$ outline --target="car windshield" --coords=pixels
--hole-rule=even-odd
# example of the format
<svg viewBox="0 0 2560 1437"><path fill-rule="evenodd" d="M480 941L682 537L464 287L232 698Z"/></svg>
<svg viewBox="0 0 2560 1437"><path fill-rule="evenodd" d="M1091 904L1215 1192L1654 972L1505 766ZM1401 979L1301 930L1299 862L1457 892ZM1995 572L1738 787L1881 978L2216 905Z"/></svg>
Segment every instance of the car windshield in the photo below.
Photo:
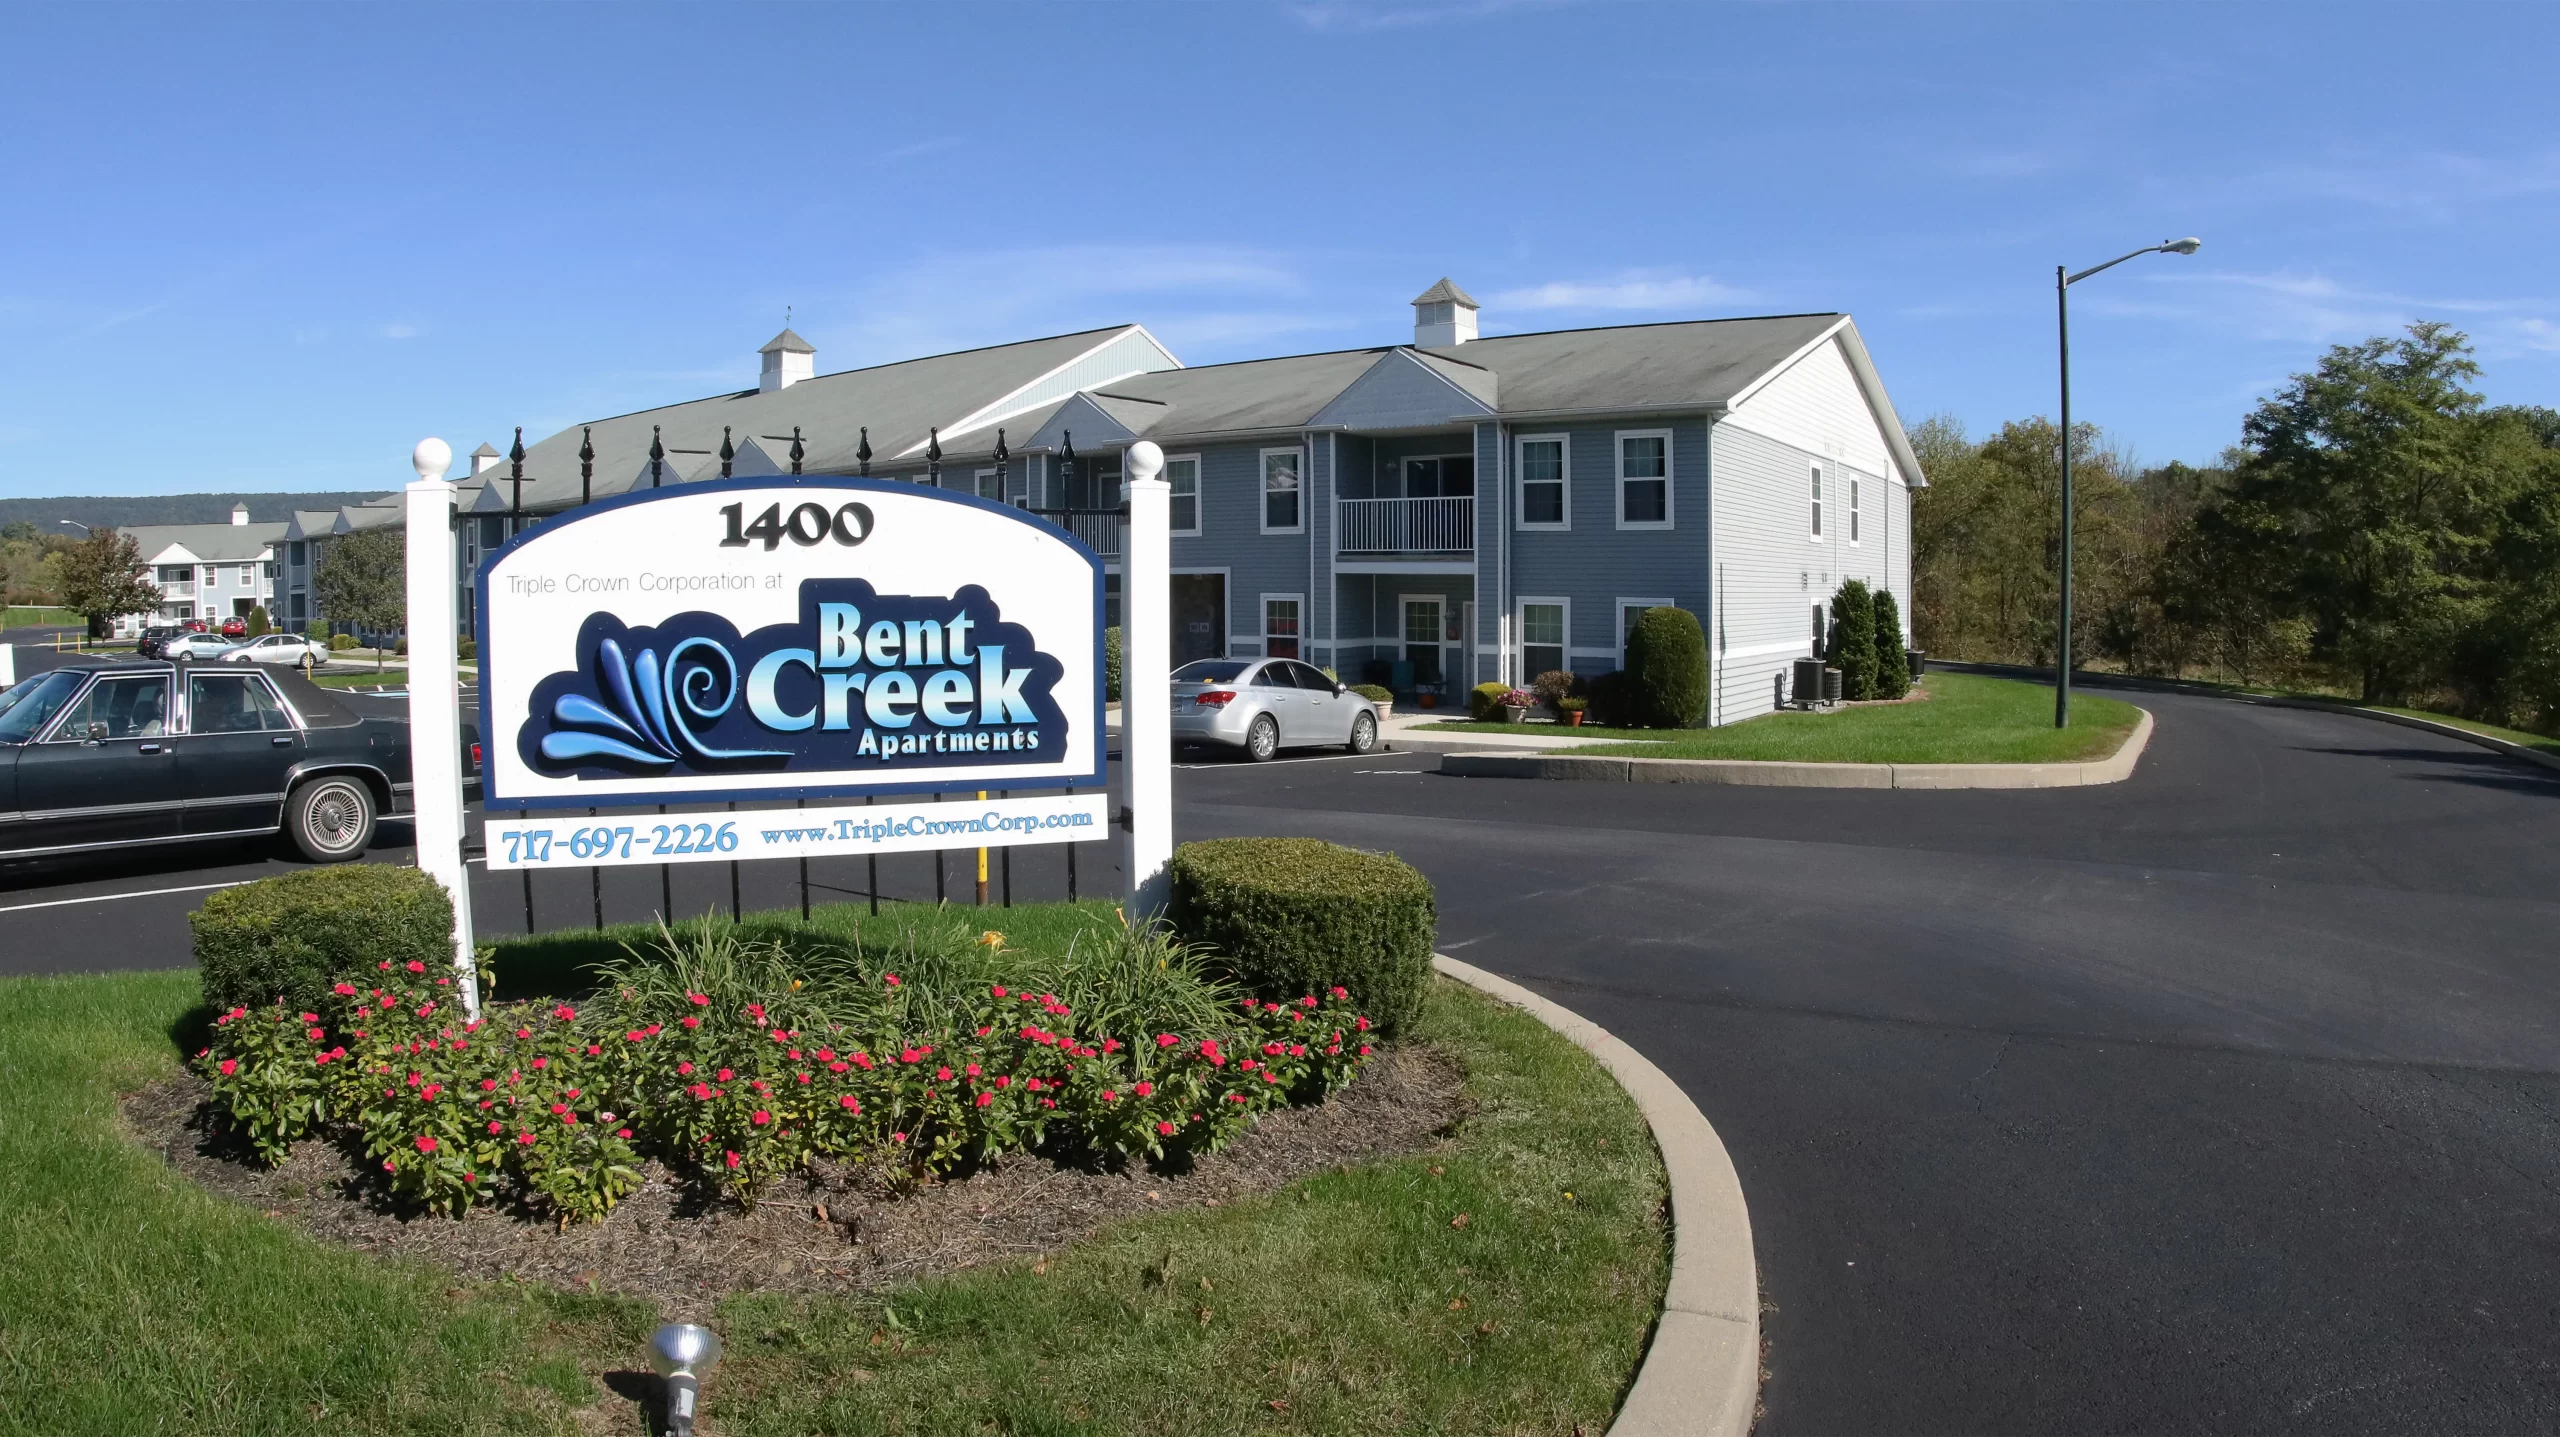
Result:
<svg viewBox="0 0 2560 1437"><path fill-rule="evenodd" d="M1172 677L1174 682L1205 683L1221 683L1232 682L1250 666L1250 661L1224 660L1199 660L1176 670Z"/></svg>
<svg viewBox="0 0 2560 1437"><path fill-rule="evenodd" d="M87 677L85 670L57 669L19 684L0 694L0 743L23 744L30 742L70 700Z"/></svg>

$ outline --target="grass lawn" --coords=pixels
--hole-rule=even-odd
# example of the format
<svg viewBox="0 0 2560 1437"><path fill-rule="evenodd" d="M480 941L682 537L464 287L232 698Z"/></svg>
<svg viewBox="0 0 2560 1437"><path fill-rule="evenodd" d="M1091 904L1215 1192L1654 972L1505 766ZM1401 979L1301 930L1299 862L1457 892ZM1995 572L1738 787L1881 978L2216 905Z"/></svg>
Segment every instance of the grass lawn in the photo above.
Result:
<svg viewBox="0 0 2560 1437"><path fill-rule="evenodd" d="M1418 725L1409 731L1466 734L1514 734L1553 738L1631 741L1660 741L1670 736L1663 731L1626 728L1609 728L1587 722L1579 727L1550 723L1528 723L1508 724L1497 721L1452 720Z"/></svg>
<svg viewBox="0 0 2560 1437"><path fill-rule="evenodd" d="M2560 758L2560 740L2547 735L2512 729L2433 711L2377 705L2369 705L2381 711L2424 719L2515 743Z"/></svg>
<svg viewBox="0 0 2560 1437"><path fill-rule="evenodd" d="M1442 1151L1308 1177L1265 1198L1135 1219L1056 1255L977 1269L866 1299L738 1294L710 1313L730 1352L705 1392L705 1419L723 1434L1375 1432L1564 1433L1605 1428L1651 1324L1665 1279L1664 1177L1633 1104L1587 1057L1525 1016L1440 981L1418 1034L1464 1062L1475 1113ZM629 1377L656 1313L629 1299L460 1281L429 1263L388 1263L331 1247L195 1189L118 1132L114 1096L172 1071L201 999L192 973L0 981L0 1263L0 1369L10 1429L75 1434L247 1432L468 1433L639 1431ZM1013 909L1009 934L1068 931L1096 917Z"/></svg>
<svg viewBox="0 0 2560 1437"><path fill-rule="evenodd" d="M2080 761L2112 754L2140 718L2135 706L2075 689L2070 727L2053 728L2053 690L2046 686L1986 676L1933 672L1923 681L1932 698L1922 702L1849 708L1830 714L1779 713L1713 729L1673 731L1664 742L1612 745L1580 752L1637 757L1876 763L2015 763Z"/></svg>
<svg viewBox="0 0 2560 1437"><path fill-rule="evenodd" d="M85 627L87 620L82 616L64 607L13 605L0 608L0 629L28 627L72 625Z"/></svg>

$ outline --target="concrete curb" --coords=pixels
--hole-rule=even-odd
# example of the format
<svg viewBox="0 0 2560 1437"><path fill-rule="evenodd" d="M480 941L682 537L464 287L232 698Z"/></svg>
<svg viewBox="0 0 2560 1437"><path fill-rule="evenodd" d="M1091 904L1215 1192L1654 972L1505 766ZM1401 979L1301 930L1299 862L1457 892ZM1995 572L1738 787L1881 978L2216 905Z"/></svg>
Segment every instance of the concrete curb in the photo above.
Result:
<svg viewBox="0 0 2560 1437"><path fill-rule="evenodd" d="M1603 1028L1515 983L1445 955L1434 954L1434 968L1453 979L1528 1012L1597 1059L1633 1098L1653 1133L1669 1180L1673 1235L1671 1270L1654 1336L1607 1437L1670 1437L1674 1434L1745 1437L1754 1423L1760 1372L1758 1284L1747 1209L1736 1171L1715 1131L1684 1092L1648 1060Z"/></svg>
<svg viewBox="0 0 2560 1437"><path fill-rule="evenodd" d="M2151 712L2140 709L2141 719L2115 754L2103 759L2073 763L1997 764L1876 764L1666 759L1465 753L1443 755L1439 772L1456 776L1651 783L1682 783L1833 788L1943 790L1962 789L2042 789L2115 783L2130 778L2154 728Z"/></svg>

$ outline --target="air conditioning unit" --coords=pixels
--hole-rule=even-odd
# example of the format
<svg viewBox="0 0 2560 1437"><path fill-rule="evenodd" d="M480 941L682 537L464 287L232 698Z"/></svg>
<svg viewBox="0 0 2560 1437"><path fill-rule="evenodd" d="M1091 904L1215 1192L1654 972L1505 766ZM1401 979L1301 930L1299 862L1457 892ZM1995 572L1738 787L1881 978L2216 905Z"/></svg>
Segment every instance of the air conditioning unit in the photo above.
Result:
<svg viewBox="0 0 2560 1437"><path fill-rule="evenodd" d="M1825 667L1821 673L1821 690L1824 703L1835 705L1843 701L1843 675L1840 669Z"/></svg>
<svg viewBox="0 0 2560 1437"><path fill-rule="evenodd" d="M1792 701L1797 707L1809 709L1823 703L1823 680L1824 666L1819 659L1797 659L1792 664Z"/></svg>

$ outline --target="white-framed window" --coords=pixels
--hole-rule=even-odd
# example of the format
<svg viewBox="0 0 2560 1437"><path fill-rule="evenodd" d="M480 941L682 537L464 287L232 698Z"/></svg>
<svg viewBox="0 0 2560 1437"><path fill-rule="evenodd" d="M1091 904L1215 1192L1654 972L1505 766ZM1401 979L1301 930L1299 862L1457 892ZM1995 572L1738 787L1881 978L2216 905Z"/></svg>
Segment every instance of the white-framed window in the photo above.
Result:
<svg viewBox="0 0 2560 1437"><path fill-rule="evenodd" d="M1173 535L1196 536L1201 534L1201 509L1199 489L1200 458L1197 454L1168 456L1165 462L1164 473L1170 489L1169 512L1169 530Z"/></svg>
<svg viewBox="0 0 2560 1437"><path fill-rule="evenodd" d="M1569 669L1570 602L1569 598L1524 596L1518 602L1518 625L1521 659L1520 686L1526 688L1543 672Z"/></svg>
<svg viewBox="0 0 2560 1437"><path fill-rule="evenodd" d="M219 587L220 579L220 566L211 564L202 565L201 583L207 589Z"/></svg>
<svg viewBox="0 0 2560 1437"><path fill-rule="evenodd" d="M1617 623L1616 646L1620 668L1626 667L1628 638L1640 617L1646 610L1657 607L1677 607L1670 598L1635 598L1621 597L1616 600Z"/></svg>
<svg viewBox="0 0 2560 1437"><path fill-rule="evenodd" d="M974 474L974 491L978 497L995 502L1003 503L1003 491L1004 475L1002 470L991 468L977 469Z"/></svg>
<svg viewBox="0 0 2560 1437"><path fill-rule="evenodd" d="M191 565L159 565L157 569L157 581L164 585L191 585L195 573Z"/></svg>
<svg viewBox="0 0 2560 1437"><path fill-rule="evenodd" d="M1567 434L1520 435L1515 441L1516 527L1526 530L1563 530L1571 528L1570 446Z"/></svg>
<svg viewBox="0 0 2560 1437"><path fill-rule="evenodd" d="M1861 483L1858 475L1852 474L1847 479L1848 517L1848 542L1854 546L1861 543Z"/></svg>
<svg viewBox="0 0 2560 1437"><path fill-rule="evenodd" d="M1671 430L1620 431L1616 434L1618 507L1617 524L1618 529L1669 529L1673 527L1671 472Z"/></svg>
<svg viewBox="0 0 2560 1437"><path fill-rule="evenodd" d="M1411 666L1413 683L1438 687L1444 682L1445 623L1446 603L1441 595L1400 595L1402 655Z"/></svg>
<svg viewBox="0 0 2560 1437"><path fill-rule="evenodd" d="M1262 507L1261 531L1265 533L1299 533L1304 531L1303 456L1299 447L1263 450L1260 455Z"/></svg>
<svg viewBox="0 0 2560 1437"><path fill-rule="evenodd" d="M254 587L257 573L257 565L252 563L238 565L236 578L240 587Z"/></svg>
<svg viewBox="0 0 2560 1437"><path fill-rule="evenodd" d="M1828 621L1828 606L1824 600L1818 598L1811 601L1810 607L1811 621L1810 658L1821 659L1826 656Z"/></svg>
<svg viewBox="0 0 2560 1437"><path fill-rule="evenodd" d="M1303 594L1262 594L1260 598L1263 617L1263 653L1267 658L1303 659L1303 616L1305 607Z"/></svg>
<svg viewBox="0 0 2560 1437"><path fill-rule="evenodd" d="M1823 468L1818 462L1809 466L1810 478L1810 537L1817 542L1823 538Z"/></svg>

